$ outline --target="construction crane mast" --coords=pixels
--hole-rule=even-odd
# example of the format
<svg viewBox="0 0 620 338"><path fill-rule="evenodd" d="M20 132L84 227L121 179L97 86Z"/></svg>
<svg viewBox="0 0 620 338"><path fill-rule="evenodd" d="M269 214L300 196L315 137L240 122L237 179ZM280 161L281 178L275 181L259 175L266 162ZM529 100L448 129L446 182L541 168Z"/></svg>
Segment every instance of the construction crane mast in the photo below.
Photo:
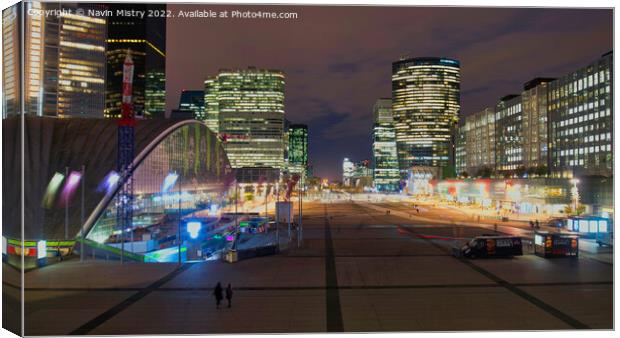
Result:
<svg viewBox="0 0 620 338"><path fill-rule="evenodd" d="M125 234L128 228L132 232L133 206L133 167L132 163L134 158L135 143L134 136L135 119L132 101L132 88L134 65L128 50L123 67L122 98L121 109L121 117L118 121L117 169L124 181L118 193L117 208L117 223L118 227L121 231L121 254L120 261L123 262L124 258L124 250Z"/></svg>

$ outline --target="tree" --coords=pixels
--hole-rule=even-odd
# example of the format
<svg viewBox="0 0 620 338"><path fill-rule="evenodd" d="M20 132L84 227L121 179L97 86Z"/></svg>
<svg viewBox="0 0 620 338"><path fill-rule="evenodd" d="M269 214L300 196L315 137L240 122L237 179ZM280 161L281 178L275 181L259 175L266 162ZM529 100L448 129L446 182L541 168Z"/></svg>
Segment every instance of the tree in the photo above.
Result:
<svg viewBox="0 0 620 338"><path fill-rule="evenodd" d="M484 166L477 171L476 176L483 178L490 178L493 174L494 170L491 168L487 166Z"/></svg>
<svg viewBox="0 0 620 338"><path fill-rule="evenodd" d="M571 205L566 205L564 209L564 213L567 215L573 215L577 216L581 215L585 213L586 209L585 205L581 204L582 205L578 205L576 209L573 209Z"/></svg>
<svg viewBox="0 0 620 338"><path fill-rule="evenodd" d="M526 172L528 176L528 177L533 176L534 176L535 172L536 172L536 168L534 167L528 167L526 170Z"/></svg>
<svg viewBox="0 0 620 338"><path fill-rule="evenodd" d="M466 171L462 171L464 172L461 172L459 176L460 176L464 178L468 178L469 176L468 172Z"/></svg>
<svg viewBox="0 0 620 338"><path fill-rule="evenodd" d="M455 178L456 176L456 171L454 166L447 166L442 168L442 176L444 179L447 178Z"/></svg>
<svg viewBox="0 0 620 338"><path fill-rule="evenodd" d="M548 169L546 165L540 165L535 168L535 174L538 176L547 176L548 174Z"/></svg>

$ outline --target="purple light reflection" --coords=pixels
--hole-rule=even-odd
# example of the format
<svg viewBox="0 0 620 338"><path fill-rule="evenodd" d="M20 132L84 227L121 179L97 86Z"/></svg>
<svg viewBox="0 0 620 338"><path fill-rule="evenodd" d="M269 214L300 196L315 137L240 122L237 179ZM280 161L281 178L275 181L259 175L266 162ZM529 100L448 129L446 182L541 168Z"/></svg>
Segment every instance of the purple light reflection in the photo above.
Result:
<svg viewBox="0 0 620 338"><path fill-rule="evenodd" d="M77 189L77 187L81 179L82 175L79 171L72 171L67 179L63 189L60 196L60 207L65 206L72 197Z"/></svg>

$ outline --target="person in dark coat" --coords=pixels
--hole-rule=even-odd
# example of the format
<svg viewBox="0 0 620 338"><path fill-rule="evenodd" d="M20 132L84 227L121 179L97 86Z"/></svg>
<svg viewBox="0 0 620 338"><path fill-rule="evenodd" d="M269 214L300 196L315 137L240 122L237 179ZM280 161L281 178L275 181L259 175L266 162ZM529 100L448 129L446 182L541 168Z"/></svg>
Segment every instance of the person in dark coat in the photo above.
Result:
<svg viewBox="0 0 620 338"><path fill-rule="evenodd" d="M223 296L223 290L220 282L219 281L214 289L213 294L215 296L216 302L216 308L219 309L220 305L221 300L222 302Z"/></svg>
<svg viewBox="0 0 620 338"><path fill-rule="evenodd" d="M229 283L226 290L226 298L228 302L228 308L231 308L231 304L233 293L233 291L230 283Z"/></svg>

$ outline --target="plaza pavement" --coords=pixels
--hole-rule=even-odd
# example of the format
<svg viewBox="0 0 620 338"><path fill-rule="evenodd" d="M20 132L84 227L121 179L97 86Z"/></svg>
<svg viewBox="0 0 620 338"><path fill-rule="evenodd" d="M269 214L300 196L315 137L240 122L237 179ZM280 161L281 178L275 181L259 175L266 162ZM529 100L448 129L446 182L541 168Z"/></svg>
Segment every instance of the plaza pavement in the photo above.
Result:
<svg viewBox="0 0 620 338"><path fill-rule="evenodd" d="M530 254L510 259L460 260L449 255L455 233L462 237L471 237L490 231L473 225L443 224L409 216L389 205L379 207L363 203L339 202L330 204L304 203L304 244L298 249L294 243L278 255L249 259L232 264L220 261L189 264L146 264L71 260L26 273L26 316L25 327L27 335L191 334L246 333L407 331L613 329L613 265L587 257L575 259L544 259ZM216 309L211 289L218 281L232 284L235 291L232 308ZM15 270L3 265L4 290L16 287ZM433 240L421 235L436 236Z"/></svg>

